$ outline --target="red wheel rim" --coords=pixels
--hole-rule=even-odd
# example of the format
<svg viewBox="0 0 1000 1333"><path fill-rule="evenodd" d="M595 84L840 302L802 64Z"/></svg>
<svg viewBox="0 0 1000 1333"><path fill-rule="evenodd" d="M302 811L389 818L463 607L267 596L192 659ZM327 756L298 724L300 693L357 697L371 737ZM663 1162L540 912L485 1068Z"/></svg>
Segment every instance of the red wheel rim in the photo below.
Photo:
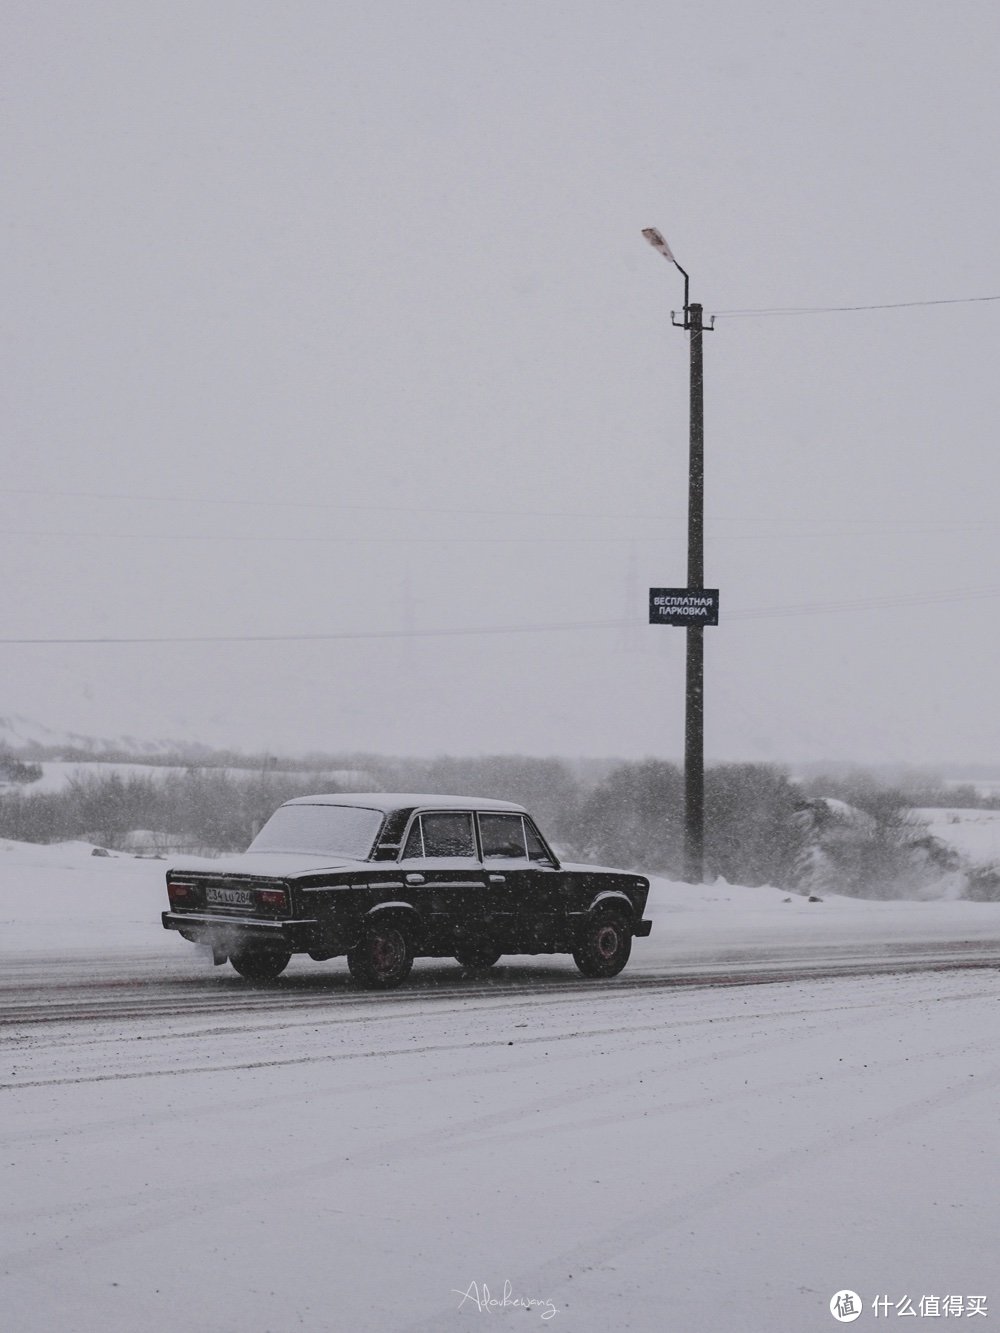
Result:
<svg viewBox="0 0 1000 1333"><path fill-rule="evenodd" d="M614 925L604 924L598 931L595 942L598 954L605 960L612 959L617 951L619 940L617 930Z"/></svg>
<svg viewBox="0 0 1000 1333"><path fill-rule="evenodd" d="M396 968L402 960L404 953L404 945L401 937L396 931L385 935L378 935L372 940L371 951L372 963L381 975Z"/></svg>

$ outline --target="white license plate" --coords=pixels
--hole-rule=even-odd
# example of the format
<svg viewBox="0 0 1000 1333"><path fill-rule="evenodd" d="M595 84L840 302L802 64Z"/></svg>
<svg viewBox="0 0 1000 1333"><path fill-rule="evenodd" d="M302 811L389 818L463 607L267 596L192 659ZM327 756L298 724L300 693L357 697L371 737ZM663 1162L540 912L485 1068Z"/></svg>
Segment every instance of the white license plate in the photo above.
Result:
<svg viewBox="0 0 1000 1333"><path fill-rule="evenodd" d="M251 907L255 904L253 890L232 888L220 886L208 886L206 892L206 900L208 904L213 905L236 907Z"/></svg>

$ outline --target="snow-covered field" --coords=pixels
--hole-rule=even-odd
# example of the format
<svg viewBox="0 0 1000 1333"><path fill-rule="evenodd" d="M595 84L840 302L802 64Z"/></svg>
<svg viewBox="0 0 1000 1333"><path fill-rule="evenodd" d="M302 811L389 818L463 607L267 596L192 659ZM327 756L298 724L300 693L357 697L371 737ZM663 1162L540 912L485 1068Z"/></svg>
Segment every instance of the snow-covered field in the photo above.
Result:
<svg viewBox="0 0 1000 1333"><path fill-rule="evenodd" d="M927 822L931 834L953 847L972 864L1000 863L1000 810L968 808L929 808L914 810L915 815Z"/></svg>
<svg viewBox="0 0 1000 1333"><path fill-rule="evenodd" d="M297 962L276 986L252 988L159 929L164 862L92 857L83 845L43 848L0 843L0 1144L0 1326L24 1333L202 1333L435 1330L546 1326L588 1333L615 1329L799 1333L835 1327L828 1301L844 1287L862 1294L870 1324L873 1298L985 1297L992 1319L999 1313L996 1102L1000 1091L1000 908L991 904L808 902L770 890L655 884L652 937L637 942L629 969L613 983L583 982L567 959L516 960L497 969L495 984L472 983L447 962L418 963L411 985L388 996L354 992L342 963ZM855 958L863 965L961 947L992 967L729 984L776 960L789 975L813 960Z"/></svg>
<svg viewBox="0 0 1000 1333"><path fill-rule="evenodd" d="M41 777L28 784L7 784L8 790L20 791L29 795L58 793L66 790L70 783L76 780L117 776L124 781L137 778L150 778L161 782L166 775L183 773L183 769L164 766L95 761L84 763L77 761L41 761L38 766L41 770Z"/></svg>
<svg viewBox="0 0 1000 1333"><path fill-rule="evenodd" d="M0 781L0 789L19 791L27 795L60 793L66 790L73 781L108 778L115 776L126 782L130 779L149 778L159 783L169 776L183 775L187 769L175 766L93 760L85 762L76 761L47 760L39 762L41 777L30 783L23 784ZM366 774L344 769L325 774L309 770L299 771L282 769L279 774L283 778L309 778L320 782L331 778L342 785L354 778L371 778ZM226 774L237 779L244 779L260 771L247 768L213 768L204 771Z"/></svg>

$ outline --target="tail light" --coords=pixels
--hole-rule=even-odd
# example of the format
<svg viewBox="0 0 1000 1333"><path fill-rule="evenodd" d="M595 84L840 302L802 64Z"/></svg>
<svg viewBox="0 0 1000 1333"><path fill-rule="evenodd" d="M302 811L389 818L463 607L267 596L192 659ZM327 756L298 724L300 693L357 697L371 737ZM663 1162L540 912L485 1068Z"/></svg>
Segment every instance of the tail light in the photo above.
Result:
<svg viewBox="0 0 1000 1333"><path fill-rule="evenodd" d="M287 906L287 899L284 889L266 889L257 891L258 901L261 906L279 910L284 910Z"/></svg>
<svg viewBox="0 0 1000 1333"><path fill-rule="evenodd" d="M190 883L171 880L168 884L168 894L171 905L182 907L191 905L195 896L195 886Z"/></svg>

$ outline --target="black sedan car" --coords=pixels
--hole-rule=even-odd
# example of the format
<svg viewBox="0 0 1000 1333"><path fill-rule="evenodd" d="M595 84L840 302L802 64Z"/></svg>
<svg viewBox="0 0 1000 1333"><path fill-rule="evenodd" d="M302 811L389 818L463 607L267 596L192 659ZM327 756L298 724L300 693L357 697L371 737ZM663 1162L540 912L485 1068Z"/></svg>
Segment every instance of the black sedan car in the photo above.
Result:
<svg viewBox="0 0 1000 1333"><path fill-rule="evenodd" d="M243 855L173 866L166 874L170 909L162 914L163 926L212 949L217 963L228 960L244 978L267 981L279 975L297 951L319 961L345 955L354 980L371 987L391 988L406 979L415 957L453 957L469 971L486 971L504 954L571 953L581 974L597 978L616 976L628 961L633 937L649 935L652 923L642 918L650 882L635 873L589 866L561 864L528 813L518 805L496 800L382 793L299 797L279 807Z"/></svg>

